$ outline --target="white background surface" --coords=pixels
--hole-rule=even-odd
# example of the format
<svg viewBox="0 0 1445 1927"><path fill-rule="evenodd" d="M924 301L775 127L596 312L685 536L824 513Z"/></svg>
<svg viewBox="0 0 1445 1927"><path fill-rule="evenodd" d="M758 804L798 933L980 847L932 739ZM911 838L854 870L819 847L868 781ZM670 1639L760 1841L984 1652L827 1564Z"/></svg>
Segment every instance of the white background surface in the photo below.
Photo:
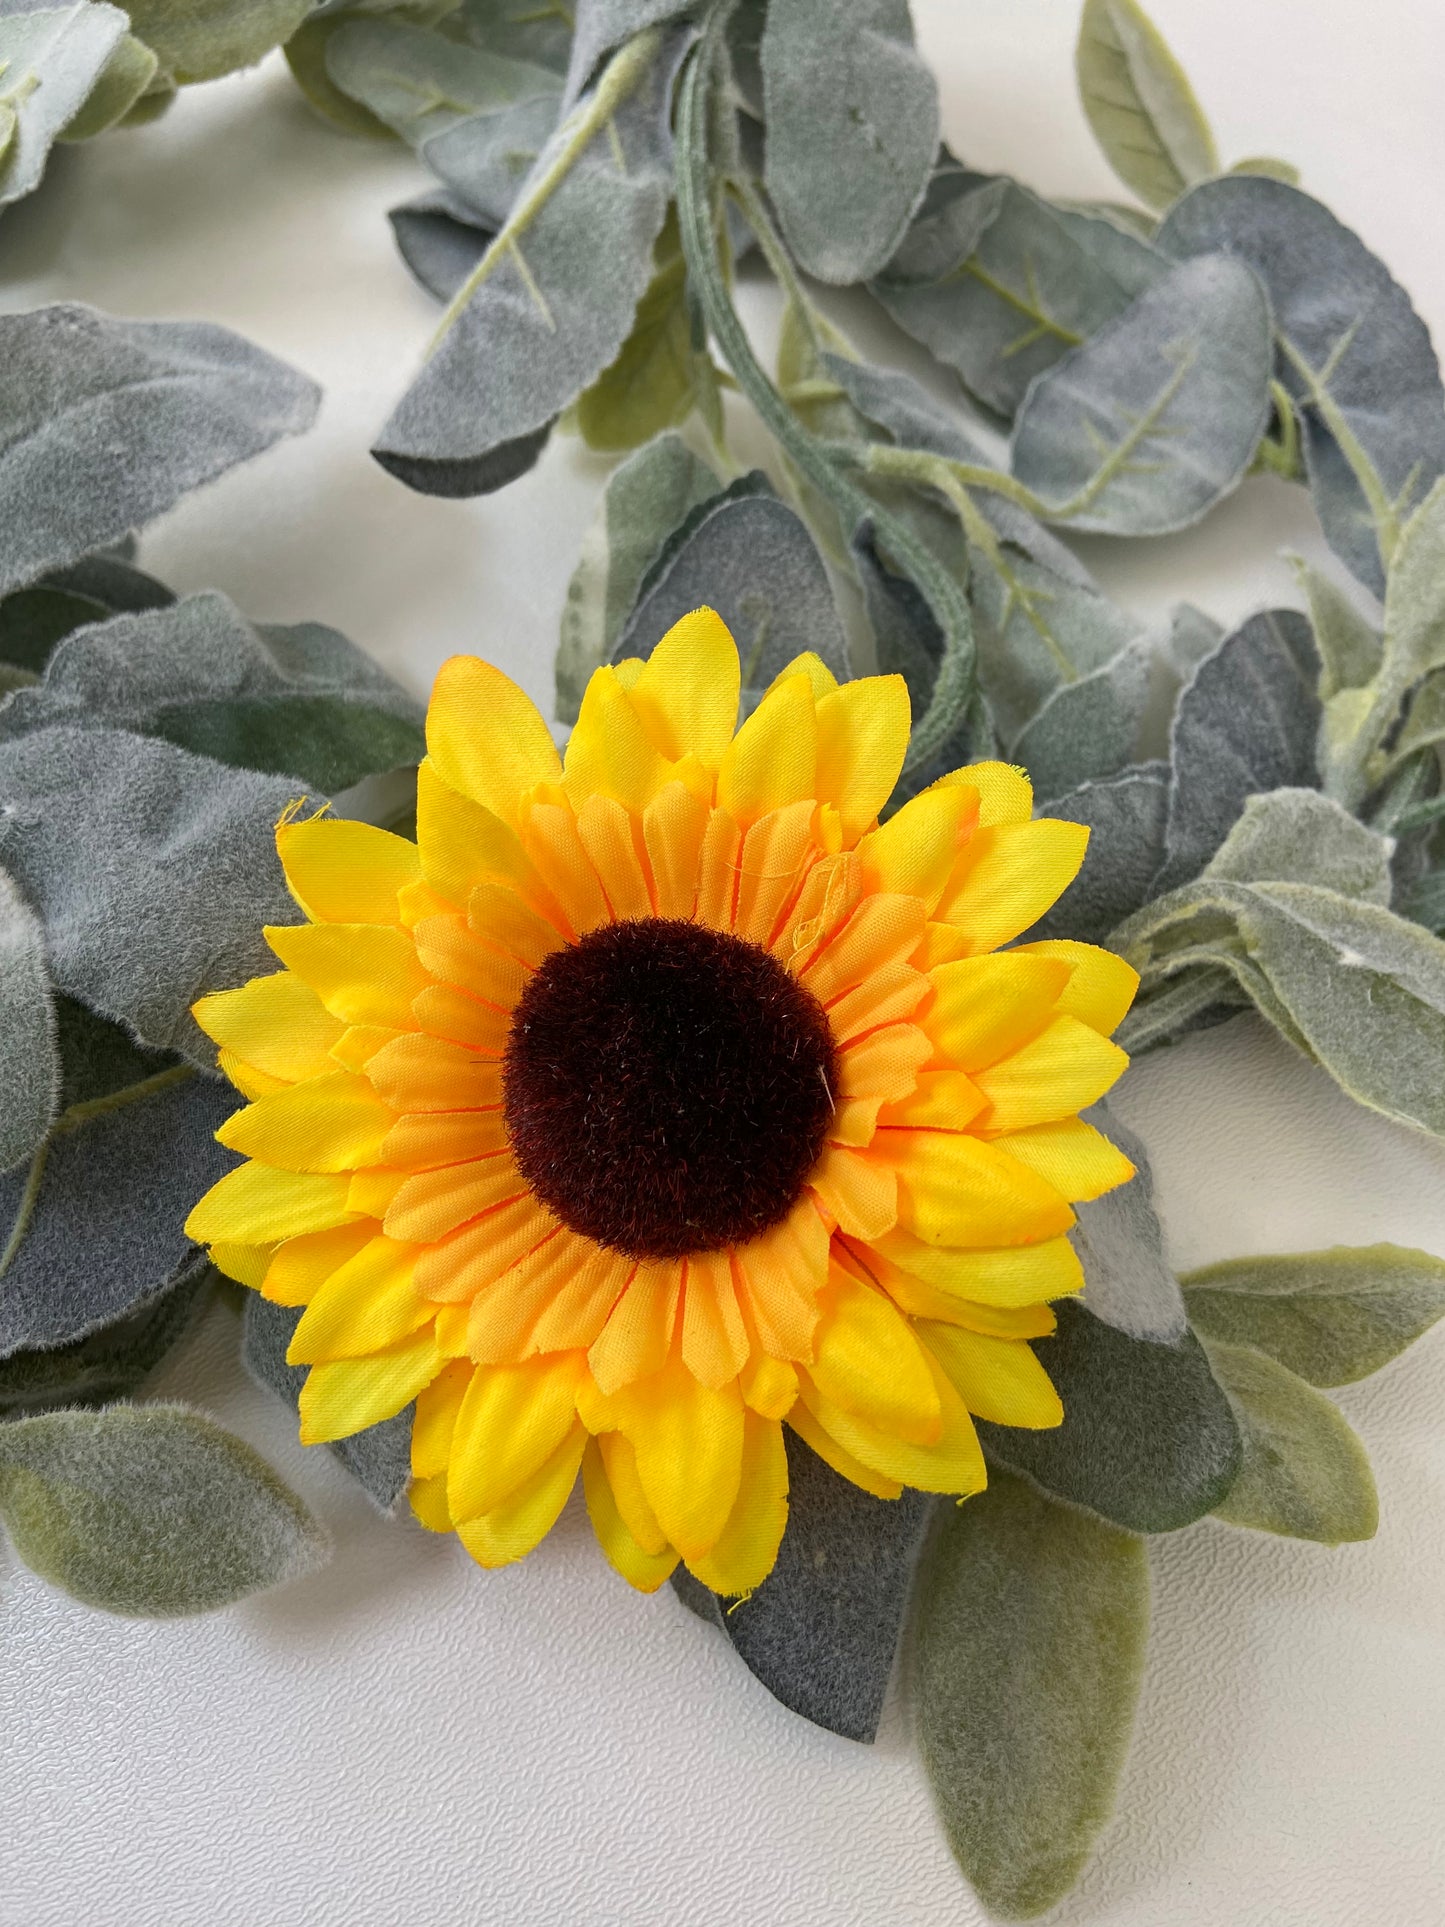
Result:
<svg viewBox="0 0 1445 1927"><path fill-rule="evenodd" d="M0 1569L0 1920L8 1927L481 1927L755 1927L971 1927L982 1918L941 1843L896 1691L874 1750L821 1734L782 1710L670 1595L639 1599L605 1568L579 1510L521 1568L483 1576L455 1544L379 1518L326 1454L295 1446L278 1406L237 1376L233 1315L218 1308L157 1388L207 1406L266 1452L336 1533L335 1562L312 1580L202 1622L134 1625L85 1612L19 1569ZM424 183L409 155L350 142L314 122L277 64L194 94L159 126L63 155L45 192L0 224L0 307L77 297L126 315L200 315L229 323L314 373L328 389L321 428L186 504L148 540L142 559L181 589L222 586L256 617L334 621L421 692L444 655L463 647L495 658L545 702L564 585L604 469L566 444L502 498L451 504L411 496L368 461L365 445L420 354L432 313L394 258L382 210ZM1373 1455L1383 1508L1376 1542L1333 1552L1204 1524L1155 1544L1156 1618L1138 1736L1104 1850L1056 1920L1081 1927L1438 1927L1445 1915L1445 1331L1340 1399ZM1156 0L1154 8L1212 114L1226 158L1277 151L1382 254L1444 332L1445 11L1433 0ZM1120 1111L1150 1142L1176 1262L1384 1238L1445 1251L1445 1153L1362 1112L1249 1022L1149 1060L1121 1087ZM922 41L941 74L947 138L967 158L1072 197L1112 191L1072 95L1073 0L915 0ZM1279 548L1319 549L1303 493L1257 481L1194 534L1138 548L1092 543L1088 557L1114 592L1150 617L1186 593L1225 618L1291 592Z"/></svg>

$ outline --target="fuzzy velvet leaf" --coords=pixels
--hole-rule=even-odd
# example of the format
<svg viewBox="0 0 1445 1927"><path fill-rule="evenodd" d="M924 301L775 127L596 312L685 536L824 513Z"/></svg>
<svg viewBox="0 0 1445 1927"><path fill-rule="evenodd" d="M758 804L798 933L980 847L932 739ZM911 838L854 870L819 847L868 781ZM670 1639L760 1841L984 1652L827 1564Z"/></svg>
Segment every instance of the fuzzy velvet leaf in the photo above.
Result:
<svg viewBox="0 0 1445 1927"><path fill-rule="evenodd" d="M67 143L75 143L93 138L121 122L137 105L156 81L159 65L157 54L133 35L127 33L117 44L79 112L66 123L61 139Z"/></svg>
<svg viewBox="0 0 1445 1927"><path fill-rule="evenodd" d="M1162 278L1094 336L1036 379L1017 417L1012 448L1013 473L1059 518L1080 531L1134 536L1166 534L1191 526L1244 478L1269 420L1273 349L1269 306L1259 281L1248 267L1223 253L1191 259Z"/></svg>
<svg viewBox="0 0 1445 1927"><path fill-rule="evenodd" d="M117 8L95 0L48 6L37 4L0 12L0 208L31 193L40 182L52 144L82 110L126 34L126 15Z"/></svg>
<svg viewBox="0 0 1445 1927"><path fill-rule="evenodd" d="M1070 1235L1084 1271L1085 1289L1081 1300L1095 1317L1135 1338L1175 1344L1182 1338L1187 1320L1179 1285L1166 1259L1163 1232L1154 1205L1152 1172L1144 1143L1102 1102L1084 1114L1136 1165L1136 1175L1124 1185L1076 1207L1077 1223Z"/></svg>
<svg viewBox="0 0 1445 1927"><path fill-rule="evenodd" d="M691 11L693 0L578 0L573 11L573 27L563 96L569 109L596 80L603 63L613 53L648 30L675 22Z"/></svg>
<svg viewBox="0 0 1445 1927"><path fill-rule="evenodd" d="M207 323L122 321L74 303L0 317L0 592L20 586L148 523L189 492L313 422L320 394L314 383L228 330Z"/></svg>
<svg viewBox="0 0 1445 1927"><path fill-rule="evenodd" d="M869 287L895 320L957 374L980 402L1011 419L1034 378L1091 337L1167 269L1167 259L1097 216L1067 215L1012 181L962 174L953 177L943 194L926 202L898 251Z"/></svg>
<svg viewBox="0 0 1445 1927"><path fill-rule="evenodd" d="M756 1591L728 1608L680 1567L672 1582L686 1602L721 1628L756 1677L784 1706L826 1729L863 1743L874 1740L910 1596L913 1570L935 1503L930 1495L908 1489L896 1500L879 1499L839 1476L789 1430L785 1432L789 1471L788 1523L774 1568Z"/></svg>
<svg viewBox="0 0 1445 1927"><path fill-rule="evenodd" d="M52 1121L60 1090L60 1062L55 1033L55 1018L42 928L10 877L0 869L0 1173L26 1161L41 1142Z"/></svg>
<svg viewBox="0 0 1445 1927"><path fill-rule="evenodd" d="M1382 1244L1362 1248L1338 1247L1316 1252L1237 1259L1197 1270L1182 1279L1191 1322L1205 1340L1254 1347L1315 1386L1338 1386L1369 1376L1394 1358L1445 1315L1445 1260L1423 1251Z"/></svg>
<svg viewBox="0 0 1445 1927"><path fill-rule="evenodd" d="M158 1404L44 1414L0 1426L0 1514L18 1556L37 1574L93 1607L130 1617L174 1617L207 1612L316 1569L327 1558L329 1541L302 1503L249 1447L205 1417L180 1405Z"/></svg>
<svg viewBox="0 0 1445 1927"><path fill-rule="evenodd" d="M179 1049L203 1066L213 1066L216 1052L188 1014L195 998L276 968L260 933L264 924L295 920L273 845L276 821L298 794L295 781L231 768L164 743L115 729L49 726L0 743L0 857L44 926L52 977L56 986L130 1028L152 1046Z"/></svg>
<svg viewBox="0 0 1445 1927"><path fill-rule="evenodd" d="M822 559L802 519L772 493L763 476L754 474L701 504L676 530L648 570L635 605L614 648L614 659L647 655L680 618L702 605L714 607L733 634L742 660L744 687L759 696L788 663L805 650L816 652L841 681L848 676L847 645Z"/></svg>
<svg viewBox="0 0 1445 1927"><path fill-rule="evenodd" d="M1269 293L1277 332L1279 377L1294 397L1304 422L1306 455L1315 505L1332 549L1379 596L1385 592L1385 562L1404 516L1445 472L1445 394L1428 330L1383 264L1328 209L1291 185L1261 176L1234 175L1197 186L1173 208L1157 234L1157 247L1178 259L1227 250L1255 270Z"/></svg>
<svg viewBox="0 0 1445 1927"><path fill-rule="evenodd" d="M1150 655L1146 644L1137 640L1127 644L1102 666L1061 685L1047 697L1009 746L1009 758L1028 770L1036 796L1045 800L1071 792L1081 784L1115 776L1130 763L1148 705L1150 689Z"/></svg>
<svg viewBox="0 0 1445 1927"><path fill-rule="evenodd" d="M1194 183L1219 172L1219 158L1209 124L1180 67L1156 27L1135 0L1086 0L1076 52L1076 70L1081 98L1093 132L1116 174L1150 207L1165 209Z"/></svg>
<svg viewBox="0 0 1445 1927"><path fill-rule="evenodd" d="M576 721L586 684L595 669L608 661L651 563L692 511L721 491L714 471L673 432L660 435L619 465L610 476L597 516L587 534L569 585L555 667L557 718L568 725Z"/></svg>
<svg viewBox="0 0 1445 1927"><path fill-rule="evenodd" d="M496 233L496 224L485 222L461 195L444 188L431 190L389 210L388 217L398 250L415 280L438 300L449 301L476 266Z"/></svg>
<svg viewBox="0 0 1445 1927"><path fill-rule="evenodd" d="M442 182L495 231L505 223L526 180L558 125L561 96L544 92L508 107L470 115L424 141L422 158Z"/></svg>
<svg viewBox="0 0 1445 1927"><path fill-rule="evenodd" d="M788 243L802 268L825 282L849 286L881 271L899 245L928 184L938 146L938 102L934 77L915 50L907 0L770 0L760 47L767 138L765 183Z"/></svg>
<svg viewBox="0 0 1445 1927"><path fill-rule="evenodd" d="M1148 902L1163 854L1169 802L1169 770L1163 763L1139 765L1107 780L1090 782L1049 803L1050 816L1086 825L1090 831L1088 857L1078 876L1032 932L1036 938L1066 937L1103 943L1114 928Z"/></svg>
<svg viewBox="0 0 1445 1927"><path fill-rule="evenodd" d="M156 52L166 73L182 84L207 81L251 65L292 36L315 4L315 0L126 0L130 24L136 35Z"/></svg>
<svg viewBox="0 0 1445 1927"><path fill-rule="evenodd" d="M463 0L447 17L448 31L469 44L512 58L546 66L562 79L567 71L579 7L565 5L539 5L537 0Z"/></svg>
<svg viewBox="0 0 1445 1927"><path fill-rule="evenodd" d="M1238 1478L1214 1512L1228 1523L1332 1545L1372 1538L1378 1526L1378 1497L1364 1448L1333 1402L1279 1363L1248 1346L1207 1341L1211 1366L1233 1405L1243 1441L1243 1458Z"/></svg>
<svg viewBox="0 0 1445 1927"><path fill-rule="evenodd" d="M330 33L325 46L326 73L331 83L415 148L472 114L495 111L538 96L559 95L558 77L547 68L468 46L401 18L358 18Z"/></svg>
<svg viewBox="0 0 1445 1927"><path fill-rule="evenodd" d="M243 770L290 775L327 792L337 792L372 774L417 761L425 750L421 708L341 633L318 624L253 626L222 594L207 591L165 609L120 616L80 631L58 646L39 685L20 694L0 715L0 743L57 725L112 727L154 737Z"/></svg>
<svg viewBox="0 0 1445 1927"><path fill-rule="evenodd" d="M1149 1578L1144 1546L1135 1536L1043 1497L1025 1481L995 1471L986 1490L959 1507L940 1507L939 1529L919 1573L914 1698L923 1759L949 1844L990 1915L1007 1920L1031 1919L1048 1910L1074 1884L1109 1816L1130 1738L1143 1669L1149 1618Z"/></svg>
<svg viewBox="0 0 1445 1927"><path fill-rule="evenodd" d="M374 453L383 466L413 488L441 495L478 495L503 486L534 463L558 414L615 358L632 326L635 310L652 272L652 253L671 195L672 138L669 119L673 76L690 38L682 29L663 38L643 36L623 50L559 126L525 182L506 224L456 299L432 356L382 431Z"/></svg>
<svg viewBox="0 0 1445 1927"><path fill-rule="evenodd" d="M331 1444L328 1449L341 1461L379 1506L388 1511L406 1488L410 1478L410 1450L415 1404L410 1404L392 1418ZM243 1361L257 1383L281 1397L294 1412L298 1411L300 1394L308 1375L307 1367L287 1364L286 1353L303 1311L270 1303L252 1291L247 1293L243 1319Z"/></svg>
<svg viewBox="0 0 1445 1927"><path fill-rule="evenodd" d="M1332 799L1310 789L1282 788L1248 798L1238 819L1207 867L1207 875L1245 883L1282 881L1315 885L1358 900L1388 907L1391 894L1391 841L1358 821Z"/></svg>
<svg viewBox="0 0 1445 1927"><path fill-rule="evenodd" d="M1051 1337L1035 1341L1037 1356L1053 1381L1065 1408L1060 1427L1034 1432L979 1422L978 1432L992 1461L1028 1475L1044 1490L1140 1533L1176 1530L1212 1510L1231 1486L1240 1464L1240 1438L1228 1402L1212 1375L1202 1347L1187 1331L1177 1343L1155 1343L1127 1335L1073 1302L1058 1305L1058 1329Z"/></svg>

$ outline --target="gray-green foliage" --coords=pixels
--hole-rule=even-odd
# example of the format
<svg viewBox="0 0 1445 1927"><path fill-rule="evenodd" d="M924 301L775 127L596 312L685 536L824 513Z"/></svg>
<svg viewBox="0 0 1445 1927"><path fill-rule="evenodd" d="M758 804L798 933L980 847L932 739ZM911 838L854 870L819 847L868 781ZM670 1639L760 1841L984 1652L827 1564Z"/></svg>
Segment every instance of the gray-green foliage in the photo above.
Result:
<svg viewBox="0 0 1445 1927"><path fill-rule="evenodd" d="M157 77L159 62L157 54L133 35L127 33L115 47L79 112L67 122L60 137L64 142L73 143L90 139L123 121L150 90Z"/></svg>
<svg viewBox="0 0 1445 1927"><path fill-rule="evenodd" d="M1088 782L1049 804L1050 816L1086 825L1090 831L1089 858L1074 881L1034 929L1038 937L1067 937L1097 942L1107 941L1114 929L1149 901L1164 852L1170 790L1168 766L1160 762L1133 767L1108 780Z"/></svg>
<svg viewBox="0 0 1445 1927"><path fill-rule="evenodd" d="M332 1443L328 1448L347 1468L379 1506L388 1511L410 1483L410 1451L415 1405L410 1403L396 1416ZM287 1364L287 1351L302 1311L275 1304L248 1290L243 1317L243 1361L257 1383L282 1398L295 1413L308 1368Z"/></svg>
<svg viewBox="0 0 1445 1927"><path fill-rule="evenodd" d="M1240 1473L1215 1515L1233 1524L1333 1545L1373 1537L1379 1519L1374 1480L1362 1445L1333 1402L1279 1363L1249 1346L1207 1340L1210 1365L1229 1396L1239 1424L1244 1447Z"/></svg>
<svg viewBox="0 0 1445 1927"><path fill-rule="evenodd" d="M303 784L334 793L374 773L419 760L425 746L420 707L344 636L319 624L253 625L222 595L210 591L163 609L123 615L76 632L58 646L39 685L21 693L0 712L0 743L58 725L123 729L150 736L240 769L297 777Z"/></svg>
<svg viewBox="0 0 1445 1927"><path fill-rule="evenodd" d="M0 1426L0 1515L16 1553L32 1570L86 1604L129 1617L172 1617L207 1612L317 1568L328 1556L328 1540L309 1512L252 1449L200 1414L180 1405L156 1404L44 1414Z"/></svg>
<svg viewBox="0 0 1445 1927"><path fill-rule="evenodd" d="M684 1602L724 1633L755 1676L785 1705L826 1729L865 1743L875 1738L909 1600L913 1566L936 1504L930 1495L911 1490L892 1500L878 1499L835 1473L790 1430L785 1433L789 1469L788 1526L774 1567L756 1591L729 1605L679 1567L672 1582Z"/></svg>
<svg viewBox="0 0 1445 1927"><path fill-rule="evenodd" d="M1149 1578L1144 1546L1133 1535L1040 1495L1024 1481L995 1471L986 1490L959 1507L940 1507L938 1532L919 1573L913 1689L923 1759L949 1843L989 1914L1008 1920L1030 1919L1048 1910L1074 1883L1113 1807L1142 1678L1149 1619Z"/></svg>
<svg viewBox="0 0 1445 1927"><path fill-rule="evenodd" d="M1375 256L1320 203L1281 181L1255 176L1234 176L1197 186L1172 209L1157 235L1157 246L1179 258L1227 250L1257 272L1270 295L1278 341L1278 374L1300 413L1315 505L1331 547L1361 580L1381 595L1403 522L1445 470L1445 392L1428 332L1406 295Z"/></svg>
<svg viewBox="0 0 1445 1927"><path fill-rule="evenodd" d="M292 921L293 911L274 854L274 824L299 790L294 780L230 768L166 743L115 729L56 724L0 743L0 856L43 924L53 979L58 987L132 1029L149 1045L181 1049L202 1065L214 1064L214 1051L188 1014L194 999L275 967L260 934L265 923Z"/></svg>
<svg viewBox="0 0 1445 1927"><path fill-rule="evenodd" d="M785 236L802 268L826 282L858 283L879 272L893 255L928 185L938 144L938 103L934 78L914 49L907 0L771 0L759 49L767 123L765 182Z"/></svg>
<svg viewBox="0 0 1445 1927"><path fill-rule="evenodd" d="M1090 780L1112 776L1130 762L1148 699L1150 675L1148 649L1142 642L1129 642L1101 666L1056 687L1010 743L1009 757L1026 768L1041 800L1059 796Z"/></svg>
<svg viewBox="0 0 1445 1927"><path fill-rule="evenodd" d="M60 1087L60 1066L55 1034L55 1019L41 927L10 877L0 869L0 1173L26 1160L41 1142L53 1118Z"/></svg>
<svg viewBox="0 0 1445 1927"><path fill-rule="evenodd" d="M503 485L534 463L558 414L616 357L652 271L652 249L665 218L671 187L670 87L689 35L655 30L629 43L560 125L525 182L505 226L453 301L432 356L384 428L374 451L381 464L416 488L447 495L482 493ZM487 367L486 389L477 391L476 369Z"/></svg>
<svg viewBox="0 0 1445 1927"><path fill-rule="evenodd" d="M314 383L228 330L206 323L117 320L80 305L68 304L0 317L0 593L81 558L156 518L188 492L312 423L320 396Z"/></svg>
<svg viewBox="0 0 1445 1927"><path fill-rule="evenodd" d="M522 101L559 93L558 77L545 67L468 46L400 19L357 18L329 34L324 54L329 81L414 147L474 114L493 112Z"/></svg>
<svg viewBox="0 0 1445 1927"><path fill-rule="evenodd" d="M82 110L126 33L126 14L100 0L76 0L57 6L43 6L38 2L31 7L0 10L0 208L30 193L41 179L52 144Z"/></svg>
<svg viewBox="0 0 1445 1927"><path fill-rule="evenodd" d="M1165 209L1190 186L1219 172L1219 158L1210 126L1175 57L1136 0L1085 0L1076 55L1076 69L1081 99L1095 136L1118 176L1150 207Z"/></svg>
<svg viewBox="0 0 1445 1927"><path fill-rule="evenodd" d="M424 141L422 157L440 181L474 211L472 215L495 230L503 226L521 189L554 132L559 119L560 95L543 92L516 104L489 112L472 114Z"/></svg>
<svg viewBox="0 0 1445 1927"><path fill-rule="evenodd" d="M1251 269L1222 253L1189 260L1148 289L1124 312L1034 382L1016 419L1012 452L1013 472L1053 513L1080 530L1118 534L1164 534L1190 525L1240 482L1252 460L1269 418L1272 341L1269 305Z"/></svg>
<svg viewBox="0 0 1445 1927"><path fill-rule="evenodd" d="M256 62L291 36L315 4L315 0L126 0L130 24L138 38L155 51L166 74L182 85L214 79Z"/></svg>
<svg viewBox="0 0 1445 1927"><path fill-rule="evenodd" d="M1191 1322L1206 1340L1256 1348L1313 1385L1330 1387L1356 1381L1382 1368L1445 1315L1445 1261L1426 1252L1384 1244L1361 1248L1337 1247L1323 1251L1236 1259L1191 1272L1182 1279Z"/></svg>
<svg viewBox="0 0 1445 1927"><path fill-rule="evenodd" d="M568 724L576 722L583 691L592 672L608 660L636 600L646 571L675 529L699 505L718 493L720 484L713 470L671 431L657 437L618 466L610 478L597 515L587 535L569 585L555 665L557 719Z"/></svg>
<svg viewBox="0 0 1445 1927"><path fill-rule="evenodd" d="M388 217L400 255L418 283L441 301L449 301L478 263L497 230L494 225L485 222L462 196L444 188L431 190L389 210Z"/></svg>
<svg viewBox="0 0 1445 1927"><path fill-rule="evenodd" d="M1133 1337L1157 1342L1176 1343L1184 1333L1186 1317L1179 1286L1165 1256L1163 1232L1154 1205L1152 1172L1144 1144L1101 1101L1087 1115L1136 1166L1136 1175L1123 1185L1077 1207L1077 1222L1070 1236L1085 1274L1082 1302L1095 1317Z"/></svg>
<svg viewBox="0 0 1445 1927"><path fill-rule="evenodd" d="M1197 1340L1186 1331L1173 1343L1132 1337L1074 1302L1058 1306L1058 1331L1036 1342L1037 1355L1055 1384L1065 1409L1061 1426L1036 1432L979 1422L978 1433L992 1462L1025 1473L1045 1491L1137 1532L1172 1531L1213 1510L1233 1483L1240 1463L1240 1442L1234 1419Z"/></svg>

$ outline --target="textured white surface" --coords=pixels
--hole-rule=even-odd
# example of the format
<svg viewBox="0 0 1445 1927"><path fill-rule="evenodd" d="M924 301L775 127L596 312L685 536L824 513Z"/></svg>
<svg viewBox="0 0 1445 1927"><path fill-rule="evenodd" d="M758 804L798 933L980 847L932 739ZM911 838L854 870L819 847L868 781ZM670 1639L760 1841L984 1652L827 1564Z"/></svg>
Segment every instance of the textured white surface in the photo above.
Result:
<svg viewBox="0 0 1445 1927"><path fill-rule="evenodd" d="M332 1567L289 1591L195 1624L132 1625L85 1612L18 1569L0 1572L0 1921L7 1927L385 1927L412 1920L433 1927L754 1927L967 1927L981 1919L937 1834L896 1693L872 1752L810 1729L772 1703L720 1641L665 1594L646 1602L611 1578L576 1512L522 1568L483 1577L453 1543L381 1521L330 1459L291 1444L277 1407L237 1376L232 1314L219 1308L158 1388L196 1400L251 1439L307 1496L338 1539ZM43 198L7 213L0 234L0 305L79 297L122 313L203 315L231 323L313 371L329 390L321 430L189 503L150 540L144 559L182 587L225 586L256 616L335 620L421 690L444 655L465 646L498 659L546 700L557 610L602 468L566 446L501 499L453 505L411 497L367 462L364 446L426 339L430 312L393 259L381 210L419 183L408 157L347 143L313 124L274 69L193 95L161 126L68 155ZM1382 1530L1373 1545L1331 1552L1203 1525L1155 1545L1156 1621L1138 1739L1104 1851L1056 1919L1082 1927L1437 1927L1445 1917L1445 1336L1438 1332L1373 1382L1339 1396L1370 1447L1382 1494ZM1208 103L1228 158L1269 148L1302 162L1308 181L1381 250L1439 332L1445 327L1445 270L1436 211L1445 165L1445 11L1413 0L1156 0L1155 10ZM1176 1260L1185 1267L1241 1252L1389 1238L1445 1251L1445 1154L1361 1112L1250 1023L1150 1060L1123 1087L1119 1108L1150 1143ZM1061 194L1110 191L1071 95L1072 0L916 0L922 35L943 76L948 137L977 165L1009 167ZM1121 596L1151 616L1186 592L1225 617L1289 591L1280 546L1319 546L1302 496L1254 483L1203 530L1140 550L1095 544L1089 558Z"/></svg>

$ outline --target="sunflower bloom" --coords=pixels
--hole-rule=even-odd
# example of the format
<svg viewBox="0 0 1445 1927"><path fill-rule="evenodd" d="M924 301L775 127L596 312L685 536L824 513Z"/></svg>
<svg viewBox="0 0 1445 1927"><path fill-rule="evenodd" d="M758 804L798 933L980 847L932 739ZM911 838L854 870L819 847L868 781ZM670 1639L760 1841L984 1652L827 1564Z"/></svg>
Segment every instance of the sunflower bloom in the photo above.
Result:
<svg viewBox="0 0 1445 1927"><path fill-rule="evenodd" d="M526 695L484 661L454 657L436 681L419 781L417 843L329 816L280 823L278 851L304 922L265 933L283 969L195 1006L246 1106L219 1133L246 1160L206 1194L187 1225L223 1270L301 1315L289 1359L310 1369L300 1403L303 1440L332 1441L414 1406L412 1508L490 1568L523 1557L556 1521L579 1475L605 1556L637 1588L655 1589L679 1562L720 1594L746 1594L771 1570L787 1517L786 1423L847 1479L886 1499L907 1487L967 1496L987 1477L971 1415L1013 1426L1054 1426L1062 1407L1029 1343L1054 1329L1049 1301L1080 1288L1070 1207L1128 1179L1133 1167L1078 1114L1115 1082L1127 1059L1108 1038L1132 999L1136 974L1107 951L1066 941L1015 944L1076 875L1088 832L1032 815L1026 778L1000 763L960 769L878 824L903 760L911 719L902 679L882 675L838 685L816 657L799 658L738 728L738 653L722 621L705 609L678 623L650 657L595 672L564 759Z"/></svg>

